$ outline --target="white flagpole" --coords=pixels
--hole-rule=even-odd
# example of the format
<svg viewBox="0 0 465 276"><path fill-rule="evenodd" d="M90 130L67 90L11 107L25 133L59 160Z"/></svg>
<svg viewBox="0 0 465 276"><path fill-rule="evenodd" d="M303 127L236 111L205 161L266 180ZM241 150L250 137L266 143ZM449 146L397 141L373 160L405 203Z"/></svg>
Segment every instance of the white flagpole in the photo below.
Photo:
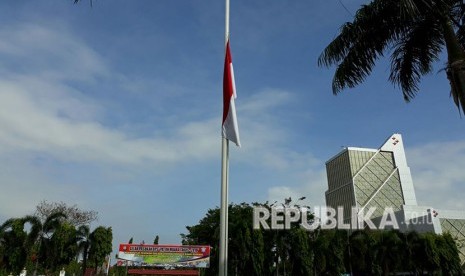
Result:
<svg viewBox="0 0 465 276"><path fill-rule="evenodd" d="M229 169L229 141L224 137L222 137L222 160L221 183L221 196L220 219L220 223L219 264L219 276L227 276L228 268L228 191ZM229 0L225 0L225 50L226 48L226 44L229 39Z"/></svg>
<svg viewBox="0 0 465 276"><path fill-rule="evenodd" d="M219 276L227 276L228 242L228 183L229 161L229 141L223 137L222 140L222 162L221 185L221 196L220 219L220 226L219 263Z"/></svg>

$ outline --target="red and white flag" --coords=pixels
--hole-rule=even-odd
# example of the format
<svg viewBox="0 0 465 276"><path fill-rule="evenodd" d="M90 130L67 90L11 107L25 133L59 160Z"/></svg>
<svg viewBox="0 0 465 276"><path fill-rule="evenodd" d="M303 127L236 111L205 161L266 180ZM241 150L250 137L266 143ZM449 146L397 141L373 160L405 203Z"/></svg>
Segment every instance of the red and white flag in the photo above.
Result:
<svg viewBox="0 0 465 276"><path fill-rule="evenodd" d="M222 129L222 133L223 137L233 142L240 147L240 142L238 126L236 114L235 103L235 98L237 97L235 85L234 74L230 49L229 39L226 45L226 53L224 67L223 90L223 112Z"/></svg>

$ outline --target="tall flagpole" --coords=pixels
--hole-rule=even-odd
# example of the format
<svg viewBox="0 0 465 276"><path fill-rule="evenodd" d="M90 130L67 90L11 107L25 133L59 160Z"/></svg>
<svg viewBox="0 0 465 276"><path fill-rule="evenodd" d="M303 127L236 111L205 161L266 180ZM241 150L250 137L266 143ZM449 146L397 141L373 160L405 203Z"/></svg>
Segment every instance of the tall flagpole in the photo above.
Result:
<svg viewBox="0 0 465 276"><path fill-rule="evenodd" d="M222 162L221 185L221 197L220 220L220 226L219 263L219 276L227 276L228 244L228 183L229 161L229 141L223 137L222 140Z"/></svg>
<svg viewBox="0 0 465 276"><path fill-rule="evenodd" d="M227 276L228 268L228 191L229 169L229 141L223 135L222 140L222 160L221 183L221 196L220 219L220 223L219 264L219 276ZM229 0L225 0L225 52L226 50L226 45L229 39Z"/></svg>

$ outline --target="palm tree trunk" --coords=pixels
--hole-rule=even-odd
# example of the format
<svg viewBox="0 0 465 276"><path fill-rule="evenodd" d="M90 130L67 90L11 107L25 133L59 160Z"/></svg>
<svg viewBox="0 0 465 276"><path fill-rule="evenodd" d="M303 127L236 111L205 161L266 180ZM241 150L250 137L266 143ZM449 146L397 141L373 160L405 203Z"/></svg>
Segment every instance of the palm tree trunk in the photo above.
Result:
<svg viewBox="0 0 465 276"><path fill-rule="evenodd" d="M89 245L85 244L83 254L82 271L82 276L85 276L86 271L87 267L87 260L88 246Z"/></svg>
<svg viewBox="0 0 465 276"><path fill-rule="evenodd" d="M384 276L388 276L389 274L389 267L387 262L385 261L384 260L383 267L383 274Z"/></svg>
<svg viewBox="0 0 465 276"><path fill-rule="evenodd" d="M37 252L37 256L36 258L34 267L33 276L36 276L37 275L39 260L40 253L42 242L41 237L38 242Z"/></svg>
<svg viewBox="0 0 465 276"><path fill-rule="evenodd" d="M446 46L448 57L448 66L446 71L451 87L451 94L458 108L465 112L465 54L464 50L460 44L454 31L451 21L448 19L443 22L444 39Z"/></svg>

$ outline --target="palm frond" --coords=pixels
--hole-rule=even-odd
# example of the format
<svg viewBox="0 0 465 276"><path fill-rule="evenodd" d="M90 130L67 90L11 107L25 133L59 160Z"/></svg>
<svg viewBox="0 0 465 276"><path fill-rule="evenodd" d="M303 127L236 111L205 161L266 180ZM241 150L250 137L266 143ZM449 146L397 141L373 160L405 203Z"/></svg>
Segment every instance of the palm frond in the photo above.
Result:
<svg viewBox="0 0 465 276"><path fill-rule="evenodd" d="M318 66L324 66L329 67L329 66L337 64L344 59L350 49L353 42L353 39L356 35L356 31L353 23L347 22L341 27L339 35L324 49L323 53L319 56L318 61Z"/></svg>
<svg viewBox="0 0 465 276"><path fill-rule="evenodd" d="M416 15L420 13L420 9L417 4L418 1L412 0L399 0L400 12L401 16L405 16Z"/></svg>
<svg viewBox="0 0 465 276"><path fill-rule="evenodd" d="M394 50L391 56L391 71L389 80L395 84L400 86L405 100L409 101L415 96L418 91L418 85L421 77L426 74L430 73L432 69L432 62L439 60L438 56L443 46L441 27L438 21L433 18L426 18L423 20L419 21L412 25L410 30L393 46Z"/></svg>
<svg viewBox="0 0 465 276"><path fill-rule="evenodd" d="M47 233L54 230L55 229L59 226L63 219L65 219L68 217L62 212L56 212L45 218L47 219L43 222L42 229L43 233Z"/></svg>
<svg viewBox="0 0 465 276"><path fill-rule="evenodd" d="M449 16L463 20L465 11L462 1L454 0L401 0L397 1L381 0L375 0L370 3L361 7L357 12L352 22L345 23L341 28L339 34L323 51L318 60L318 66L337 66L334 76L332 85L333 93L337 94L345 88L351 88L361 83L371 72L377 60L384 54L387 49L394 49L391 58L391 73L389 77L390 81L401 87L405 100L408 101L414 97L418 90L418 85L421 77L431 71L432 62L436 61L443 45L440 21ZM461 45L465 45L465 28L457 30L462 36ZM456 15L451 14L454 10Z"/></svg>
<svg viewBox="0 0 465 276"><path fill-rule="evenodd" d="M91 8L93 5L93 0L89 0ZM82 0L74 0L74 4L76 4Z"/></svg>
<svg viewBox="0 0 465 276"><path fill-rule="evenodd" d="M16 220L15 218L10 218L0 225L0 243L1 243L4 236L8 229L13 226L13 225Z"/></svg>
<svg viewBox="0 0 465 276"><path fill-rule="evenodd" d="M345 88L355 86L362 82L371 72L376 60L383 55L383 52L388 45L400 37L404 31L405 24L400 24L401 21L398 16L398 6L389 1L377 0L367 5L362 6L358 11L353 22L344 24L341 32L325 49L318 59L318 65L328 66L338 64L333 80L333 93L336 94Z"/></svg>
<svg viewBox="0 0 465 276"><path fill-rule="evenodd" d="M465 113L465 61L461 60L449 65L446 70L447 74L451 87L451 96L453 99L455 104L459 110Z"/></svg>
<svg viewBox="0 0 465 276"><path fill-rule="evenodd" d="M459 27L456 33L458 39L461 46L465 49L465 26L461 25L463 26Z"/></svg>
<svg viewBox="0 0 465 276"><path fill-rule="evenodd" d="M411 16L415 17L420 16L425 13L428 13L432 11L444 10L448 10L452 5L456 5L460 1L456 0L399 0L400 11L402 16Z"/></svg>
<svg viewBox="0 0 465 276"><path fill-rule="evenodd" d="M40 220L37 216L32 216L28 215L23 218L23 220L31 225L30 231L27 237L27 244L31 245L35 243L39 237L42 230L42 224Z"/></svg>
<svg viewBox="0 0 465 276"><path fill-rule="evenodd" d="M465 4L461 1L456 1L451 10L451 12L449 16L451 21L454 23L456 31L456 35L458 39L461 46L465 49L465 25L464 27L465 19Z"/></svg>

